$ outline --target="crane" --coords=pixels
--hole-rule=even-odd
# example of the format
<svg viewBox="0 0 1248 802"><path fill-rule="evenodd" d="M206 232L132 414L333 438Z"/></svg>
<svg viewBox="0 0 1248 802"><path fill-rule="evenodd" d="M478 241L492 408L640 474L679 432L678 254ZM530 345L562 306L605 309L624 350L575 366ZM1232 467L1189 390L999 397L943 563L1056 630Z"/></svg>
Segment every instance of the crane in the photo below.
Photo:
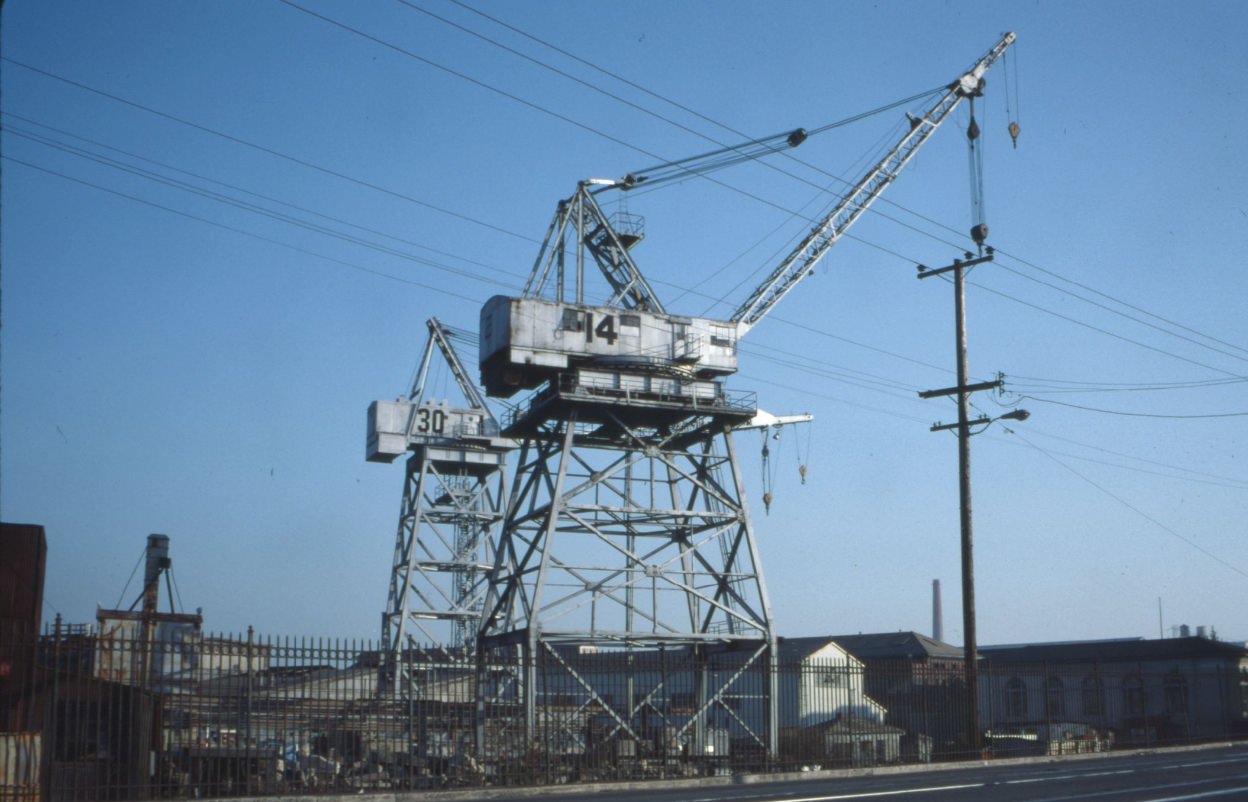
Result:
<svg viewBox="0 0 1248 802"><path fill-rule="evenodd" d="M407 692L418 660L428 663L430 652L424 647L443 647L439 660L467 660L475 646L486 572L493 562L491 531L502 515L505 458L512 444L499 437L499 424L456 353L451 341L455 333L434 317L427 321L428 338L412 388L404 399L374 402L369 406L366 457L371 462L389 462L409 453L386 608L381 618L386 654L379 685L383 692ZM467 405L461 406L430 398L425 386L437 353L449 369Z"/></svg>
<svg viewBox="0 0 1248 802"><path fill-rule="evenodd" d="M831 248L885 190L961 101L982 94L985 73L1016 39L1009 32L968 70L948 85L936 101L921 114L910 115L908 131L853 186L725 320L670 315L633 261L629 250L643 238L635 216L622 216L618 231L596 201L596 195L609 190L625 190L639 184L636 173L617 180L595 178L581 182L572 196L560 203L522 297L495 296L487 301L481 312L481 378L488 395L506 398L523 389L533 389L572 367L584 365L625 365L640 372L668 371L687 378L712 379L730 375L737 370L737 343L810 273ZM588 252L614 291L605 306L585 304L584 253ZM563 237L575 233L580 246L569 261ZM791 148L806 138L800 130L789 133L782 142ZM565 271L571 266L575 271L570 300ZM553 301L540 296L547 290L553 291ZM783 149L777 144L761 153ZM695 393L709 390L688 385Z"/></svg>
<svg viewBox="0 0 1248 802"><path fill-rule="evenodd" d="M607 734L594 749L656 742L646 734L661 710L685 709L658 717L694 755L713 757L725 729L770 754L777 748L776 678L766 667L776 659L776 632L732 433L761 425L754 395L726 390L723 379L736 372L739 341L783 300L878 197L961 101L982 92L985 72L1015 40L1011 32L944 89L935 103L911 118L904 134L726 320L685 316L667 310L630 254L645 235L639 219L627 214L608 219L597 199L600 195L801 145L807 134L801 129L615 179L586 179L559 205L522 295L490 297L480 311L480 383L492 398L510 398L522 390L537 390L515 407L501 434L517 443L515 475L487 582L478 646L480 672L493 654L520 656L507 693L485 673L478 674L478 689L494 688L500 708L522 711L524 726L489 726L479 717L476 742L481 757L577 737L567 724L538 713L543 702L597 710L608 719ZM628 675L623 695L581 658L602 648L620 650L643 665L648 658L699 677L682 705L657 704L675 692L653 671ZM597 267L610 290L605 305L586 302L590 267Z"/></svg>

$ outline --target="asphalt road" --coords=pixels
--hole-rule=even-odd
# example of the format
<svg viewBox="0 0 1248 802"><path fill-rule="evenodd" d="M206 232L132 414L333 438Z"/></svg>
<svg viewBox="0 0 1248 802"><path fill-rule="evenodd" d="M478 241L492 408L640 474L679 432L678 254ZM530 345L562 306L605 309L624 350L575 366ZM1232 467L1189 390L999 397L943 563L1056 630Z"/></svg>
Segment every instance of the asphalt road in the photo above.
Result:
<svg viewBox="0 0 1248 802"><path fill-rule="evenodd" d="M844 800L921 800L925 802L1061 802L1081 800L1104 802L1183 802L1187 800L1248 800L1248 744L1207 749L1115 755L1088 759L1071 759L1005 764L979 764L942 770L897 773L883 772L867 776L832 776L792 781L672 788L661 783L627 791L564 788L543 791L533 789L511 796L494 791L479 798L527 800L546 798L563 802L622 802L633 799L657 802L840 802ZM455 795L460 800L473 798L471 794Z"/></svg>

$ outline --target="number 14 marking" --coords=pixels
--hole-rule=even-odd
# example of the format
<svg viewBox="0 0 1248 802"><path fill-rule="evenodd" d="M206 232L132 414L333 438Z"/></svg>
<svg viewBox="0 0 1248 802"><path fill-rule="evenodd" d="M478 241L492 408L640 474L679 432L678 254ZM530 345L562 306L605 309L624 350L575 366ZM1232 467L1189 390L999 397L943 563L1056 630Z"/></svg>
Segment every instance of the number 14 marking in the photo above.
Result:
<svg viewBox="0 0 1248 802"><path fill-rule="evenodd" d="M618 338L614 315L607 315L595 326L593 322L593 313L586 312L586 342L593 342L595 335L607 341L609 345L613 345Z"/></svg>

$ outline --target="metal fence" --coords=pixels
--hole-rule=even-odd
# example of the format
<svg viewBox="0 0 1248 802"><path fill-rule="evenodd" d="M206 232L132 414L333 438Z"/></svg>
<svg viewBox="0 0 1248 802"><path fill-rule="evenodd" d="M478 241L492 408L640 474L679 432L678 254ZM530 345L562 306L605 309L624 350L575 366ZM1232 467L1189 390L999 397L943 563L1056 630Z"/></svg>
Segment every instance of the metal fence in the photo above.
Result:
<svg viewBox="0 0 1248 802"><path fill-rule="evenodd" d="M955 760L974 756L965 747L965 690L958 661L859 661L833 648L794 653L781 647L775 659L743 669L729 654L706 649L616 650L587 647L548 650L529 662L504 652L479 657L442 648L412 649L394 668L374 643L204 635L194 627L153 625L119 632L60 627L42 637L10 635L0 649L11 670L0 676L0 801L46 802L247 796L666 778ZM982 732L988 755L1072 754L1246 736L1248 677L1240 668L1195 663L1155 670L1140 665L996 666L985 660L980 669Z"/></svg>

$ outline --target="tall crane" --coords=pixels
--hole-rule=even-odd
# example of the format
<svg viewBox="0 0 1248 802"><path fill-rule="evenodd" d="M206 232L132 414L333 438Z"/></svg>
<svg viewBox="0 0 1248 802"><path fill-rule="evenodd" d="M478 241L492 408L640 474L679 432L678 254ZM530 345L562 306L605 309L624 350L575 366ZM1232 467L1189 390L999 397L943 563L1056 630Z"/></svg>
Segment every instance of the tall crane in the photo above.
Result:
<svg viewBox="0 0 1248 802"><path fill-rule="evenodd" d="M522 297L496 296L487 301L481 315L481 364L483 385L490 396L507 397L522 389L534 389L572 366L630 362L645 371L660 367L698 378L721 378L737 371L737 341L759 323L816 265L883 192L959 103L982 93L985 73L1016 39L1010 32L946 89L922 115L908 115L909 128L898 142L842 196L834 207L765 278L725 321L668 314L628 253L641 238L637 218L626 215L622 230L615 230L595 198L608 190L627 190L640 184L636 173L620 179L591 179L580 183L572 197L561 202ZM584 253L589 252L615 292L604 306L585 305ZM578 242L573 259L568 259L563 236L572 233ZM795 130L783 141L790 146L798 145L806 136ZM571 283L564 278L569 261L574 261L575 275ZM541 296L553 292L553 301Z"/></svg>
<svg viewBox="0 0 1248 802"><path fill-rule="evenodd" d="M409 453L386 608L381 618L386 654L381 679L382 692L405 691L412 681L413 660L427 660L429 647L443 647L438 660L467 660L476 644L486 573L493 563L492 529L502 517L505 459L512 445L499 437L499 424L452 346L453 331L434 318L427 320L428 338L412 388L405 399L372 402L368 410L367 460L386 463ZM441 355L464 399L465 406L451 406L447 400L430 399L425 386L436 355Z"/></svg>
<svg viewBox="0 0 1248 802"><path fill-rule="evenodd" d="M508 398L522 390L538 390L515 409L502 434L517 441L516 475L501 527L482 617L479 654L518 650L521 660L512 700L524 716L524 743L572 738L573 733L549 733L556 724L536 711L574 697L581 710L599 710L610 722L596 749L618 742L655 743L646 730L660 720L694 755L709 756L732 735L773 754L777 744L775 673L765 670L776 658L776 633L732 434L756 418L754 396L729 392L721 380L737 371L738 342L796 286L878 197L960 102L983 91L985 72L1015 40L1011 32L953 81L923 113L910 116L906 132L726 320L683 316L667 311L633 260L631 250L645 235L635 217L608 219L596 199L604 192L631 188L648 179L645 171L616 180L587 179L558 208L522 296L489 298L481 312L479 353L482 385L491 397ZM672 670L697 676L696 687L682 692L683 714L655 701L676 694L654 670L629 675L626 692L602 685L583 655L607 649L645 663L644 655L662 654ZM800 130L674 165L677 174L798 145L806 135ZM597 266L611 291L605 306L586 303L589 266ZM483 755L515 749L479 723L478 746Z"/></svg>

